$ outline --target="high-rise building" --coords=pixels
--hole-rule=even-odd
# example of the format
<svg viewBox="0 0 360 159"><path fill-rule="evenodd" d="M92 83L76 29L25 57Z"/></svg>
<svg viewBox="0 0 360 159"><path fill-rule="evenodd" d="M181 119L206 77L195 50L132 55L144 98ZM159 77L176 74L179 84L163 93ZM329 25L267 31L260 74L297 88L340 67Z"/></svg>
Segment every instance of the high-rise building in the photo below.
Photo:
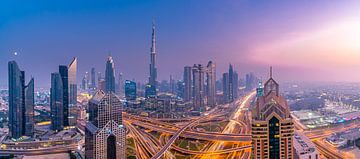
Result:
<svg viewBox="0 0 360 159"><path fill-rule="evenodd" d="M256 86L259 80L257 78L254 73L250 72L251 73L246 74L245 81L245 90L250 91L254 89L255 87L256 89Z"/></svg>
<svg viewBox="0 0 360 159"><path fill-rule="evenodd" d="M156 44L155 29L155 25L153 22L152 29L152 38L150 54L150 69L149 84L155 86L156 89L157 83L157 76L156 59Z"/></svg>
<svg viewBox="0 0 360 159"><path fill-rule="evenodd" d="M62 78L60 73L52 73L51 76L51 80L50 99L51 119L51 129L55 131L59 131L63 130L64 126L64 108L63 104L64 100L63 99L64 95L63 88L63 83Z"/></svg>
<svg viewBox="0 0 360 159"><path fill-rule="evenodd" d="M30 137L34 135L34 78L31 78L31 79L26 87L25 85L25 91L24 89L25 97L25 136L30 136Z"/></svg>
<svg viewBox="0 0 360 159"><path fill-rule="evenodd" d="M128 80L126 80L125 83L125 94L126 100L136 100L137 96L137 91L136 82Z"/></svg>
<svg viewBox="0 0 360 159"><path fill-rule="evenodd" d="M205 109L205 105L204 101L205 99L204 80L204 75L205 71L202 65L200 64L197 65L195 64L192 69L193 81L193 100L194 110L197 111L204 111Z"/></svg>
<svg viewBox="0 0 360 159"><path fill-rule="evenodd" d="M77 72L77 58L74 58L73 60L68 67L68 75L69 93L69 105L74 106L77 104Z"/></svg>
<svg viewBox="0 0 360 159"><path fill-rule="evenodd" d="M223 82L223 99L224 103L228 103L229 101L229 74L227 73L223 73L222 84Z"/></svg>
<svg viewBox="0 0 360 159"><path fill-rule="evenodd" d="M63 98L62 96L63 102L62 101L63 106L63 120L64 127L69 126L69 92L68 75L68 70L67 66L61 65L59 67L59 72L61 77L62 85L62 89Z"/></svg>
<svg viewBox="0 0 360 159"><path fill-rule="evenodd" d="M223 76L223 91L224 101L225 103L232 102L238 97L238 76L237 72L233 70L233 67L230 63L228 73L224 73Z"/></svg>
<svg viewBox="0 0 360 159"><path fill-rule="evenodd" d="M17 139L24 135L28 136L32 136L34 132L34 123L33 119L34 111L34 82L33 77L27 85L25 85L25 72L20 70L16 62L14 61L9 61L8 66L8 82L9 90L8 88L9 94L9 120L8 124L9 130L9 136L12 138Z"/></svg>
<svg viewBox="0 0 360 159"><path fill-rule="evenodd" d="M91 68L91 80L90 85L91 89L95 89L96 87L96 75L95 68Z"/></svg>
<svg viewBox="0 0 360 159"><path fill-rule="evenodd" d="M292 117L291 118L289 107L284 97L280 95L279 90L279 86L277 82L272 78L272 71L270 68L270 77L267 81L264 86L264 95L257 98L256 105L253 111L252 120L252 148L253 158L274 159L279 158L294 158L293 147L293 141L294 129Z"/></svg>
<svg viewBox="0 0 360 159"><path fill-rule="evenodd" d="M85 157L88 159L124 159L126 156L125 152L126 148L126 134L125 129L122 123L122 104L118 97L112 92L106 94L99 89L93 97L89 102L88 115L89 113L89 121L86 125L85 134Z"/></svg>
<svg viewBox="0 0 360 159"><path fill-rule="evenodd" d="M117 94L119 94L121 96L125 95L124 94L124 82L123 75L121 72L118 77L118 82L117 86L118 84Z"/></svg>
<svg viewBox="0 0 360 159"><path fill-rule="evenodd" d="M192 67L188 66L185 66L184 69L183 79L184 83L184 101L187 101L185 102L191 101L192 97Z"/></svg>
<svg viewBox="0 0 360 159"><path fill-rule="evenodd" d="M170 89L170 93L175 94L175 89L176 87L175 80L174 80L172 75L170 75L169 83Z"/></svg>
<svg viewBox="0 0 360 159"><path fill-rule="evenodd" d="M207 78L206 79L206 86L207 104L210 106L215 106L216 102L216 83L216 64L211 61L209 61L207 67L206 74Z"/></svg>
<svg viewBox="0 0 360 159"><path fill-rule="evenodd" d="M148 98L157 98L156 91L157 93L156 88L154 85L148 84L145 86L145 97Z"/></svg>
<svg viewBox="0 0 360 159"><path fill-rule="evenodd" d="M105 77L106 86L106 90L104 90L108 93L111 92L115 92L115 75L114 64L113 60L111 56L109 56L106 64Z"/></svg>

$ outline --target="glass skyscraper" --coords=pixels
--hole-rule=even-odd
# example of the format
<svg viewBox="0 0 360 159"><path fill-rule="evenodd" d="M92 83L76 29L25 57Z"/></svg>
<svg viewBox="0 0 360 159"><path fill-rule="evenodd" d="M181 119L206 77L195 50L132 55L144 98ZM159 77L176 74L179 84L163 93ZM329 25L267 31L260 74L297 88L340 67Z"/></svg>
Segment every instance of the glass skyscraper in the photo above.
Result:
<svg viewBox="0 0 360 159"><path fill-rule="evenodd" d="M136 100L137 95L137 91L136 82L128 80L126 80L125 83L125 94L126 100Z"/></svg>
<svg viewBox="0 0 360 159"><path fill-rule="evenodd" d="M52 73L51 76L51 81L50 98L51 118L51 129L55 131L59 131L63 130L64 126L64 110L63 101L64 103L63 96L64 98L63 92L63 85L62 78L60 74L61 73Z"/></svg>
<svg viewBox="0 0 360 159"><path fill-rule="evenodd" d="M76 105L77 103L77 79L76 81L77 75L77 58L74 58L73 60L68 67L68 75L69 93L69 104L72 105Z"/></svg>
<svg viewBox="0 0 360 159"><path fill-rule="evenodd" d="M114 64L113 60L111 56L109 56L106 64L105 76L106 90L104 90L108 93L113 92L115 92L115 75Z"/></svg>
<svg viewBox="0 0 360 159"><path fill-rule="evenodd" d="M9 134L11 138L17 139L24 135L28 136L32 136L34 131L34 123L33 119L34 111L33 113L34 105L34 81L32 78L28 84L29 85L25 85L25 72L20 70L16 62L11 60L8 64L9 100L9 124L8 122L9 130Z"/></svg>

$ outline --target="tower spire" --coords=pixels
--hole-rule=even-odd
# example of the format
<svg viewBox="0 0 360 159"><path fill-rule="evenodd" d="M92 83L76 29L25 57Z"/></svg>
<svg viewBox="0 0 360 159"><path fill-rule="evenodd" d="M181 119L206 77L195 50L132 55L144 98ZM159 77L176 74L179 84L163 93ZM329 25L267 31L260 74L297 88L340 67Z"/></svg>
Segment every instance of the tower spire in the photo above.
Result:
<svg viewBox="0 0 360 159"><path fill-rule="evenodd" d="M156 40L155 35L156 37L155 32L155 19L153 19L152 26L152 40L151 49L151 53L156 53Z"/></svg>
<svg viewBox="0 0 360 159"><path fill-rule="evenodd" d="M270 66L270 78L272 78L272 66Z"/></svg>

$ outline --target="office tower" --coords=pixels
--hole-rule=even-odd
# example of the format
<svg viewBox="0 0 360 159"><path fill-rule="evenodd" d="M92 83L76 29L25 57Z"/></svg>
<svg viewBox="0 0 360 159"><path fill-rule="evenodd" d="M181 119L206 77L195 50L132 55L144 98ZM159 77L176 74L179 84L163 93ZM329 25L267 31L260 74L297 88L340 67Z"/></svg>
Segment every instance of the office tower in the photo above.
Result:
<svg viewBox="0 0 360 159"><path fill-rule="evenodd" d="M222 77L223 83L222 81L223 85L223 99L224 103L228 103L229 101L229 74L227 73L223 73L223 79Z"/></svg>
<svg viewBox="0 0 360 159"><path fill-rule="evenodd" d="M206 83L207 88L206 90L207 100L207 104L210 106L215 106L216 102L215 98L216 96L216 90L215 86L216 82L216 64L211 61L209 61L207 66L206 75L207 76Z"/></svg>
<svg viewBox="0 0 360 159"><path fill-rule="evenodd" d="M63 120L64 127L69 126L69 119L68 121L69 115L69 93L68 74L68 70L67 66L60 65L59 68L59 72L61 77L63 90L62 89L63 99L62 97L63 101L62 103L63 105Z"/></svg>
<svg viewBox="0 0 360 159"><path fill-rule="evenodd" d="M200 64L197 65L195 64L192 69L193 81L193 103L195 111L204 111L205 106L204 101L205 90L204 89L204 73L205 71L202 65Z"/></svg>
<svg viewBox="0 0 360 159"><path fill-rule="evenodd" d="M128 80L126 80L125 83L125 94L126 100L136 100L137 96L137 91L136 82Z"/></svg>
<svg viewBox="0 0 360 159"><path fill-rule="evenodd" d="M30 137L34 135L34 80L32 77L28 84L25 88L24 93L25 91L25 136L30 136Z"/></svg>
<svg viewBox="0 0 360 159"><path fill-rule="evenodd" d="M63 82L60 73L52 73L51 76L51 80L50 99L51 119L51 129L55 131L61 131L64 127L64 112L63 99L64 95L63 88Z"/></svg>
<svg viewBox="0 0 360 159"><path fill-rule="evenodd" d="M149 84L156 87L155 88L156 90L157 84L157 76L156 59L156 47L155 30L155 25L153 22L152 29L152 40L150 54L150 69Z"/></svg>
<svg viewBox="0 0 360 159"><path fill-rule="evenodd" d="M77 58L74 58L73 60L68 67L68 75L69 93L69 105L74 106L77 104L77 72Z"/></svg>
<svg viewBox="0 0 360 159"><path fill-rule="evenodd" d="M239 85L238 87L239 83L238 74L235 70L233 73L233 76L232 81L233 81L232 83L233 87L232 85L233 91L232 89L233 95L233 99L239 98L238 97L238 91Z"/></svg>
<svg viewBox="0 0 360 159"><path fill-rule="evenodd" d="M98 90L89 102L88 107L89 121L86 125L85 134L85 157L88 159L123 159L126 157L125 154L126 147L125 142L126 134L125 129L122 123L122 104L118 97L112 92L105 94L102 90Z"/></svg>
<svg viewBox="0 0 360 159"><path fill-rule="evenodd" d="M20 70L16 62L14 61L9 61L8 66L8 82L9 90L8 88L9 94L9 120L8 124L9 130L9 136L12 138L17 139L24 135L28 136L32 136L34 131L34 123L33 119L34 111L33 113L34 105L34 82L33 77L27 85L25 85L25 72Z"/></svg>
<svg viewBox="0 0 360 159"><path fill-rule="evenodd" d="M86 90L87 90L87 83L86 76L84 76L82 80L81 89Z"/></svg>
<svg viewBox="0 0 360 159"><path fill-rule="evenodd" d="M156 87L153 85L147 84L145 87L145 97L148 98L156 98L157 96L156 94L157 90L156 92Z"/></svg>
<svg viewBox="0 0 360 159"><path fill-rule="evenodd" d="M101 72L98 72L97 74L98 80L99 82L102 78L102 76Z"/></svg>
<svg viewBox="0 0 360 159"><path fill-rule="evenodd" d="M124 94L124 84L123 75L121 72L118 77L118 89L117 94L119 94L121 96L125 95Z"/></svg>
<svg viewBox="0 0 360 159"><path fill-rule="evenodd" d="M91 89L95 89L96 87L96 77L95 68L91 68L91 80L90 85Z"/></svg>
<svg viewBox="0 0 360 159"><path fill-rule="evenodd" d="M259 97L263 96L264 94L264 90L261 80L258 84L258 87L256 89L256 96Z"/></svg>
<svg viewBox="0 0 360 159"><path fill-rule="evenodd" d="M111 56L109 56L106 64L105 77L106 86L106 90L104 90L108 93L111 92L115 92L115 77L114 64L113 60Z"/></svg>
<svg viewBox="0 0 360 159"><path fill-rule="evenodd" d="M170 75L169 84L170 89L170 93L175 94L175 81L172 76L173 75Z"/></svg>
<svg viewBox="0 0 360 159"><path fill-rule="evenodd" d="M272 71L270 68L270 77L267 81L264 86L264 96L257 97L256 105L253 111L252 120L252 148L253 158L275 159L278 158L294 158L293 153L293 142L294 128L292 119L288 105L284 97L280 95L279 90L279 86L277 82L272 78Z"/></svg>
<svg viewBox="0 0 360 159"><path fill-rule="evenodd" d="M184 82L179 80L176 85L176 93L177 97L182 98L180 99L184 99L185 85L185 83Z"/></svg>
<svg viewBox="0 0 360 159"><path fill-rule="evenodd" d="M233 69L233 67L230 63L228 73L224 73L223 76L223 90L224 102L227 103L232 102L237 98L238 94L238 74Z"/></svg>
<svg viewBox="0 0 360 159"><path fill-rule="evenodd" d="M183 79L184 83L184 101L187 101L185 102L191 101L192 97L192 67L188 66L185 66L184 69Z"/></svg>

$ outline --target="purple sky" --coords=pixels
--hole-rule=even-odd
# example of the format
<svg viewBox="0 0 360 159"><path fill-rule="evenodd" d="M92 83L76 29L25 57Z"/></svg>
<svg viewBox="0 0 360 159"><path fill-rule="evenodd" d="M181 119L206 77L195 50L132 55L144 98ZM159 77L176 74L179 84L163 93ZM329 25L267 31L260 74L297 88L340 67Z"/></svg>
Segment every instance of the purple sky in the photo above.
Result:
<svg viewBox="0 0 360 159"><path fill-rule="evenodd" d="M233 64L241 76L251 71L264 78L270 65L274 65L274 75L278 80L305 81L360 81L360 1L280 1L194 0L125 1L118 2L114 1L107 2L97 1L70 1L65 0L37 3L30 1L0 1L0 85L7 85L7 61L16 59L21 69L26 71L27 77L34 76L37 86L49 86L50 72L56 72L59 64L68 64L74 56L78 57L78 80L93 67L98 71L104 72L106 59L109 53L113 55L117 73L122 72L126 79L134 79L145 82L148 76L148 67L151 37L151 19L156 18L157 32L158 72L159 79L168 79L172 73L177 79L181 78L183 66L198 63L206 64L208 60L216 61L218 77L227 69L229 63Z"/></svg>

